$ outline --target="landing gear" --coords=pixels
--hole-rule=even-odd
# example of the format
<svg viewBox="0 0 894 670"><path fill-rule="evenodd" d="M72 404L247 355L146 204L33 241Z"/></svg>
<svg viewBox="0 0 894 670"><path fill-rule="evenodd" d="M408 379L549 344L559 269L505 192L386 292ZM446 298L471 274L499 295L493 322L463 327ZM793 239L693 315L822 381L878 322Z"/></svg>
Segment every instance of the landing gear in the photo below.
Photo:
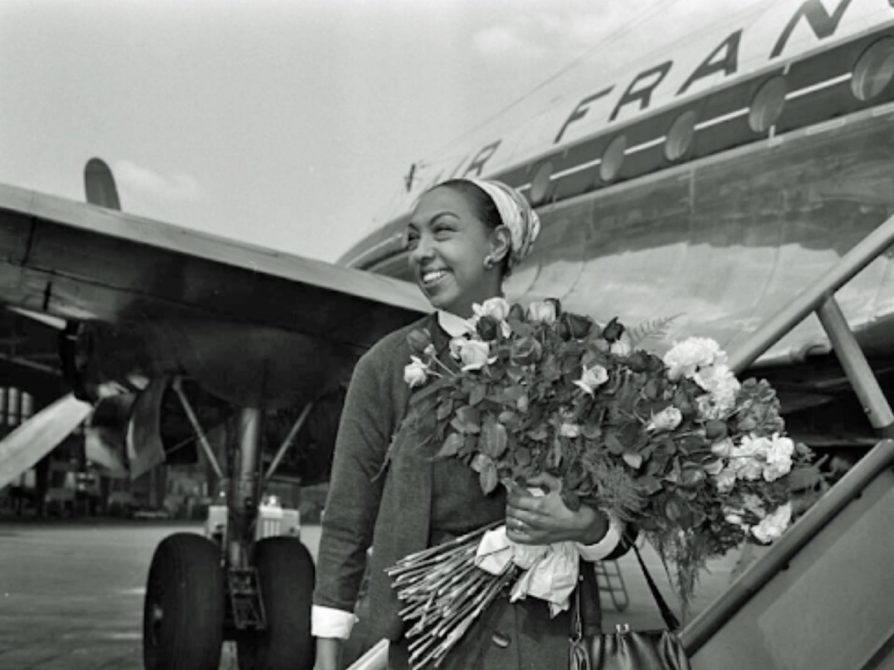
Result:
<svg viewBox="0 0 894 670"><path fill-rule="evenodd" d="M236 641L240 670L313 670L315 645L310 633L311 596L314 584L314 564L309 553L296 537L274 534L286 531L280 516L264 516L263 489L308 412L304 411L265 476L261 471L261 435L262 411L256 408L243 408L233 422L233 431L227 454L226 516L207 529L213 539L183 533L170 536L158 546L151 566L144 609L144 665L147 670L218 670L223 640ZM224 474L184 394L179 390L185 411L192 422L205 454L219 478Z"/></svg>
<svg viewBox="0 0 894 670"><path fill-rule="evenodd" d="M144 604L143 643L144 667L148 670L218 670L223 639L225 608L224 575L222 568L220 548L211 541L197 534L177 533L166 538L159 544L153 557L149 573Z"/></svg>
<svg viewBox="0 0 894 670"><path fill-rule="evenodd" d="M271 537L259 541L256 546L254 563L258 573L261 598L266 616L266 629L258 631L246 631L238 641L239 670L310 670L314 664L315 645L310 633L310 604L314 581L314 564L308 551L297 539L286 537Z"/></svg>

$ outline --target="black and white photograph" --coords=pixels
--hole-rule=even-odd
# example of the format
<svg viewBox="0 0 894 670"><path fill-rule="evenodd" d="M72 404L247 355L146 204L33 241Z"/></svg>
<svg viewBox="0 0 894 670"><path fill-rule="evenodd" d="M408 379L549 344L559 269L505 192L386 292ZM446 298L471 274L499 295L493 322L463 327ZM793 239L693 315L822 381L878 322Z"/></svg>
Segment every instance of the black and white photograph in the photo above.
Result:
<svg viewBox="0 0 894 670"><path fill-rule="evenodd" d="M894 670L894 0L0 0L0 670Z"/></svg>

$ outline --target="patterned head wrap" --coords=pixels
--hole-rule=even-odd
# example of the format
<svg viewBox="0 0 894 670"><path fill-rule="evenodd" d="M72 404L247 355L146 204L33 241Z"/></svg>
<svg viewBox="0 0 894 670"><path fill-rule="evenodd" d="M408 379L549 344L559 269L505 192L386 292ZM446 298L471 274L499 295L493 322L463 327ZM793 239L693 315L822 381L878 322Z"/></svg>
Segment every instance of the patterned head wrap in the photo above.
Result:
<svg viewBox="0 0 894 670"><path fill-rule="evenodd" d="M522 194L500 181L471 178L465 179L477 186L489 196L496 206L503 224L509 229L511 236L511 249L509 259L509 267L517 265L529 254L540 231L540 222L537 214Z"/></svg>

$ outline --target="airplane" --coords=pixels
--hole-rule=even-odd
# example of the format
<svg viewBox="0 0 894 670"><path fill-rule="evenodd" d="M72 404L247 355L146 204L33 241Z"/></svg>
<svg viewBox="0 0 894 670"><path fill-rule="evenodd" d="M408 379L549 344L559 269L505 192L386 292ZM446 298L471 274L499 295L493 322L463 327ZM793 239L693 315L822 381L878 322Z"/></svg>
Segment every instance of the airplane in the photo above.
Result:
<svg viewBox="0 0 894 670"><path fill-rule="evenodd" d="M615 73L599 67L598 52L540 90L541 94L477 129L445 156L416 161L399 183L404 192L382 228L361 240L334 266L122 213L110 170L100 161L90 161L85 174L88 205L0 184L0 303L63 321L63 368L74 392L26 421L27 439L13 434L0 443L0 484L44 454L91 410L124 397L128 410L124 463L137 472L177 457L159 427L170 412L194 432L194 447L226 481L228 520L220 545L199 536L177 534L160 543L150 570L144 612L145 667L217 668L222 639L238 640L241 667L311 667L312 643L306 630L314 566L300 542L253 537L263 488L316 406L337 415L336 396L358 355L385 333L416 318L429 308L410 282L402 234L414 202L427 187L452 176L499 178L526 193L544 223L537 250L509 277L507 296L521 302L557 296L565 309L634 324L670 317L668 339L704 334L731 352L805 290L820 283L852 249L885 225L894 210L894 134L894 3L887 0L757 0L693 35L686 25L670 50L630 57ZM868 422L822 326L811 318L802 321L748 368L768 378L781 393L789 432L807 443L853 459L894 429L890 408ZM894 386L894 273L886 251L834 294L885 395ZM283 408L300 409L278 450L263 434L264 419ZM316 459L330 458L332 438L316 440ZM294 450L307 452L313 439L306 433ZM226 428L212 445L210 428ZM620 39L605 46L625 53Z"/></svg>

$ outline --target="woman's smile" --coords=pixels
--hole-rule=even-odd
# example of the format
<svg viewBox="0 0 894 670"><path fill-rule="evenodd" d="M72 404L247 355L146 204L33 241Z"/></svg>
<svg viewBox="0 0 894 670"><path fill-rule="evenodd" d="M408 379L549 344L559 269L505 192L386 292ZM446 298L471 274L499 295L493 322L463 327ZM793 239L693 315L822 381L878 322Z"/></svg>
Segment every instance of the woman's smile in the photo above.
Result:
<svg viewBox="0 0 894 670"><path fill-rule="evenodd" d="M424 288L428 288L436 286L443 280L447 278L450 274L448 270L441 269L437 270L428 270L422 273L421 278L421 284Z"/></svg>

